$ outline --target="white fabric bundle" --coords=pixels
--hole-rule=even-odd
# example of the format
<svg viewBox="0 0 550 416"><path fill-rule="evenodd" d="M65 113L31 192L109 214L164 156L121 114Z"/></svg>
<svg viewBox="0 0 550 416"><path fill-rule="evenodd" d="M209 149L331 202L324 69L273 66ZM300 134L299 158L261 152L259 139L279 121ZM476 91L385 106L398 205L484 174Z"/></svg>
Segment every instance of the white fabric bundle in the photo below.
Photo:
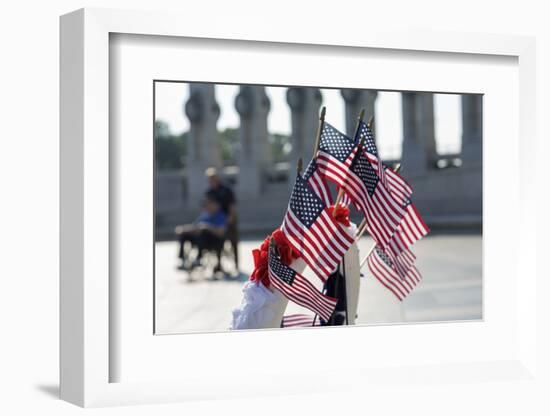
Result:
<svg viewBox="0 0 550 416"><path fill-rule="evenodd" d="M240 306L232 311L233 317L230 330L251 329L279 328L289 300L275 288L267 288L261 283L257 283L248 281L243 288L243 298ZM302 273L306 267L306 263L300 257L291 262L290 266L298 273Z"/></svg>
<svg viewBox="0 0 550 416"><path fill-rule="evenodd" d="M233 317L230 329L235 330L249 329L272 328L280 327L281 320L287 305L288 301L279 291L272 291L264 286L262 283L257 283L249 281L243 286L243 298L240 306L236 308L232 311Z"/></svg>

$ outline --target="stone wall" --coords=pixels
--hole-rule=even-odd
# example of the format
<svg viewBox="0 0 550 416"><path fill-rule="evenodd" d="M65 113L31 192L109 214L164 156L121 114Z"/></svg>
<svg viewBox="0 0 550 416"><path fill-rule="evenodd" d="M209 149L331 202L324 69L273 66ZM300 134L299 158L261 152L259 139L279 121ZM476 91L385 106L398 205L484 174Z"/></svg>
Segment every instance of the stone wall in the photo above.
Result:
<svg viewBox="0 0 550 416"><path fill-rule="evenodd" d="M442 157L437 154L435 145L433 93L403 93L403 131L402 160L387 163L402 162L402 174L414 188L413 199L428 224L433 227L456 228L482 228L482 98L478 95L463 95L462 100L462 118L463 126L462 149L461 154ZM274 168L268 145L267 117L270 106L264 87L242 86L234 104L241 118L239 135L240 147L238 166L223 170L226 182L233 183L238 202L239 224L243 232L267 232L280 225L288 202L290 190L295 176L295 165L298 158L304 158L304 167L312 156L320 109L322 104L320 91L315 88L288 88L287 99L292 115L292 152L288 166L278 166L278 175L270 175ZM216 123L219 113L212 84L191 84L190 98L185 107L186 114L190 121L190 149L185 171L161 171L156 174L156 212L157 238L172 238L175 225L192 221L198 214L201 197L206 186L204 171L208 166L222 167L217 140ZM346 132L352 136L359 108L366 108L365 120L373 116L375 125L374 104L377 96L376 91L342 90L346 106Z"/></svg>

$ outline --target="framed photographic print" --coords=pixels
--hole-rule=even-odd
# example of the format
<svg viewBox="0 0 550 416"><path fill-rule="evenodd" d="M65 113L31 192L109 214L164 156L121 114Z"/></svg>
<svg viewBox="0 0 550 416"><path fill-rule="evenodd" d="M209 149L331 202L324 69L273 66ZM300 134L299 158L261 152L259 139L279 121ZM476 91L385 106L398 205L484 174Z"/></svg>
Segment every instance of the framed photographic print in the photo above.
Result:
<svg viewBox="0 0 550 416"><path fill-rule="evenodd" d="M182 27L179 15L86 9L61 17L61 398L83 406L95 406L311 392L365 387L374 388L396 377L406 385L438 380L526 380L534 372L535 322L532 217L518 214L530 210L532 186L527 171L535 139L530 118L534 112L534 41L529 38L472 34L391 33L347 27L335 38L327 39L320 29L304 35L296 29L279 32L268 25L236 36L226 24L208 27L194 21ZM509 227L509 218L521 218L522 227ZM326 384L327 374L340 382Z"/></svg>
<svg viewBox="0 0 550 416"><path fill-rule="evenodd" d="M466 94L387 91L286 86L210 83L157 80L153 82L155 121L155 334L291 327L334 326L339 315L343 325L471 320L482 320L482 94ZM386 169L382 177L389 183L363 202L360 183L340 160L353 152L352 143L361 106L365 109L365 123L372 117L370 131L377 139L370 144L369 157L379 155ZM302 198L319 199L328 210L335 206L339 188L348 180L347 202L339 206L348 216L334 224L323 214L302 232L301 201L285 216L295 181L295 167L300 158L311 191ZM269 270L266 244L260 249L266 236L274 233L281 251L299 253L293 268L282 267L297 283L303 277L305 286L278 285L273 268ZM329 263L343 244L350 244L344 276L337 279L309 261L312 257ZM392 227L394 213L403 229L384 250L384 231ZM245 286L244 304L240 307L244 282L251 276L254 283ZM322 242L333 233L337 237L324 246ZM408 204L400 217L400 199ZM349 242L344 234L354 224ZM361 166L363 159L357 158L352 167ZM391 167L399 165L400 174L394 174ZM314 251L322 244L327 253ZM398 204L390 205L392 192ZM375 243L380 251L374 251L367 256ZM371 215L361 215L370 206ZM299 244L302 236L308 244ZM341 305L332 305L337 297ZM371 221L372 227L361 227Z"/></svg>

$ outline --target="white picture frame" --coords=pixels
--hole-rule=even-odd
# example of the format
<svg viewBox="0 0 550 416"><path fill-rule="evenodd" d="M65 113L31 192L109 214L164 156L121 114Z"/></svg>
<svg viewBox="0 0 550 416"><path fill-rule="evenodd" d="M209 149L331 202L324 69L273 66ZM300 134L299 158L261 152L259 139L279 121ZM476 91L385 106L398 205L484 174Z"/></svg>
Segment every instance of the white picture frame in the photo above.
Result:
<svg viewBox="0 0 550 416"><path fill-rule="evenodd" d="M195 375L175 375L169 379L140 381L114 381L110 367L120 358L110 346L117 329L110 325L110 312L115 309L109 277L115 261L110 255L110 173L113 169L109 151L109 36L115 33L152 36L277 43L282 50L287 45L346 47L445 54L468 54L473 60L477 56L506 56L517 60L519 92L518 105L513 111L518 122L511 121L511 127L518 126L518 177L513 180L518 201L513 202L517 214L535 212L534 184L530 179L528 167L535 151L535 43L533 38L502 35L384 31L351 25L331 36L320 27L311 26L308 31L290 27L283 31L272 25L254 26L238 35L233 29L233 22L221 20L211 27L201 19L185 19L177 14L97 9L83 9L61 17L61 281L60 398L82 406L99 406L191 400L199 398L242 397L283 393L314 392L326 387L317 372L298 368L290 372L265 369L263 383L250 379L252 373L247 373L248 362L242 362L242 374L222 374L218 381ZM493 360L472 355L469 362L441 361L438 365L419 361L401 371L390 366L375 367L361 364L362 357L357 357L357 368L344 365L326 370L341 381L331 387L335 390L367 385L372 387L398 376L405 383L423 382L437 375L440 379L479 382L486 379L521 380L536 378L536 292L535 243L536 217L530 215L518 215L521 226L515 231L518 244L515 274L522 270L522 279L515 281L518 287L513 316L515 320L511 341L515 345ZM341 331L338 336L350 343L358 336L352 331ZM260 342L244 334L212 334L211 337L238 336L251 342ZM300 331L301 342L312 342L313 331ZM299 332L285 333L278 331L276 337L288 340ZM374 334L384 330L379 328L368 328ZM227 380L233 380L235 385L227 386ZM261 367L254 375L262 374Z"/></svg>

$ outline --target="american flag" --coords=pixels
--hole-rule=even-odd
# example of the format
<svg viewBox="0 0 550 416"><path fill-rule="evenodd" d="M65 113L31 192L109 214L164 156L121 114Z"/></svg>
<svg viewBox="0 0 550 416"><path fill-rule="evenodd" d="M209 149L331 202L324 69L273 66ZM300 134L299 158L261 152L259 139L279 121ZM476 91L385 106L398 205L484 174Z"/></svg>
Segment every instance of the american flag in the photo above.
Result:
<svg viewBox="0 0 550 416"><path fill-rule="evenodd" d="M270 247L268 259L268 270L270 283L282 293L285 297L299 305L304 307L319 315L327 322L330 318L338 301L339 300L322 294L310 281L282 262L274 247Z"/></svg>
<svg viewBox="0 0 550 416"><path fill-rule="evenodd" d="M429 228L425 223L417 209L411 200L412 189L400 175L391 169L385 168L385 172L388 179L390 194L405 208L405 214L389 245L389 251L394 258L396 264L401 265L403 261L407 262L407 259L415 256L407 249L413 244L429 233Z"/></svg>
<svg viewBox="0 0 550 416"><path fill-rule="evenodd" d="M377 172L379 177L389 191L392 197L398 201L404 208L411 204L410 199L413 192L411 187L399 173L383 164L379 157L376 145L372 131L368 126L361 122L360 125L360 133L365 139L365 143L363 149L367 158Z"/></svg>
<svg viewBox="0 0 550 416"><path fill-rule="evenodd" d="M384 251L378 244L369 256L367 260L368 265L371 272L376 279L389 290L402 302L413 290L422 278L420 274L414 265L410 266L405 276L401 277L390 257Z"/></svg>
<svg viewBox="0 0 550 416"><path fill-rule="evenodd" d="M337 185L341 187L345 184L347 173L352 162L357 148L353 140L336 129L330 124L325 122L322 129L316 161L319 168L319 173L327 179L333 182Z"/></svg>
<svg viewBox="0 0 550 416"><path fill-rule="evenodd" d="M319 315L297 314L293 314L284 316L281 323L281 327L285 328L292 327L307 327L320 326L321 324Z"/></svg>
<svg viewBox="0 0 550 416"><path fill-rule="evenodd" d="M398 251L393 250L390 241L390 246L386 248L385 253L391 260L397 272L402 279L405 279L410 268L414 265L416 258L413 252L409 249L405 249Z"/></svg>
<svg viewBox="0 0 550 416"><path fill-rule="evenodd" d="M389 245L390 250L396 255L408 249L413 244L429 233L429 228L425 223L417 209L410 199L406 199L403 206L405 210L405 214Z"/></svg>
<svg viewBox="0 0 550 416"><path fill-rule="evenodd" d="M317 160L320 174L335 183L345 191L357 208L363 212L367 219L368 229L375 240L384 247L388 244L405 213L404 208L391 196L389 191L380 180L377 163L375 170L365 151L358 151L363 140L367 143L366 136L372 134L363 122L357 132L357 139L353 141L326 122L321 135ZM369 147L375 142L371 141Z"/></svg>
<svg viewBox="0 0 550 416"><path fill-rule="evenodd" d="M390 192L391 196L396 200L405 208L406 212L400 226L400 231L403 231L409 235L409 221L418 218L423 225L427 232L427 228L418 214L417 210L411 203L410 199L413 191L409 184L405 181L403 177L393 170L384 165L380 159L372 130L365 123L361 122L359 127L360 133L360 137L364 137L364 143L363 150L366 157L377 172L380 179L384 185ZM398 235L393 238L396 238L401 245L401 251L403 251L416 240L412 241L406 237L409 242L407 246L403 246L400 236Z"/></svg>
<svg viewBox="0 0 550 416"><path fill-rule="evenodd" d="M322 281L324 282L336 268L345 254L354 242L354 238L334 219L323 202L315 193L304 179L298 173L281 229L292 247L305 261Z"/></svg>
<svg viewBox="0 0 550 416"><path fill-rule="evenodd" d="M338 185L339 190L342 184L345 180L345 173L351 164L356 150L353 140L339 131L330 124L325 122L323 128L320 141L320 146L317 158L320 176L325 177ZM345 192L341 199L340 203L345 206L350 206L351 200Z"/></svg>
<svg viewBox="0 0 550 416"><path fill-rule="evenodd" d="M319 173L317 164L315 160L316 159L312 159L304 173L303 177L308 183L315 192L328 207L333 204L331 191L326 181L323 176Z"/></svg>
<svg viewBox="0 0 550 416"><path fill-rule="evenodd" d="M399 201L403 201L407 199L410 199L413 192L412 188L401 175L394 170L384 165L384 169L385 175L388 180L388 187L392 195Z"/></svg>
<svg viewBox="0 0 550 416"><path fill-rule="evenodd" d="M359 152L349 170L348 180L345 185L345 189L357 208L363 212L367 220L367 229L377 243L384 247L387 246L405 214L405 210L391 195L388 189L384 186L375 170L365 156L364 152Z"/></svg>

